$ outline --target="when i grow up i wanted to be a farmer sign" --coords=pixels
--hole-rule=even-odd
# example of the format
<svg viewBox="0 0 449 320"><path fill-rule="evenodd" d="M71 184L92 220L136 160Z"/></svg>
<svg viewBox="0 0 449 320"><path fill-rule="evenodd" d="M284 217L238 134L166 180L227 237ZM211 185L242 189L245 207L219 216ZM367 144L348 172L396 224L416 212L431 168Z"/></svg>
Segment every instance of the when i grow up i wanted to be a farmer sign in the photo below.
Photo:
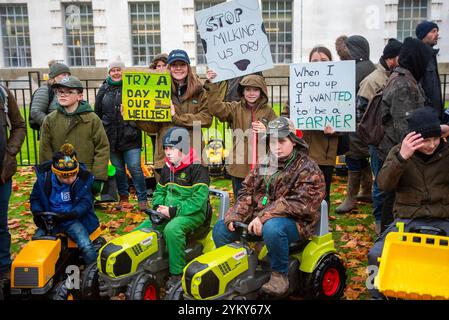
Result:
<svg viewBox="0 0 449 320"><path fill-rule="evenodd" d="M318 130L323 131L326 126L330 126L337 132L356 132L355 113L355 61L341 61L339 62L321 62L294 64L290 65L290 116L296 127L302 130Z"/></svg>
<svg viewBox="0 0 449 320"><path fill-rule="evenodd" d="M266 35L258 0L236 0L224 3L196 12L195 17L198 28L205 53L208 67L215 71L218 76L211 82L217 82L273 68L272 58L268 39Z"/></svg>
<svg viewBox="0 0 449 320"><path fill-rule="evenodd" d="M124 120L135 120L161 122L171 122L171 76L167 73L152 73L140 71L124 71L123 76L122 103L123 107L123 116Z"/></svg>

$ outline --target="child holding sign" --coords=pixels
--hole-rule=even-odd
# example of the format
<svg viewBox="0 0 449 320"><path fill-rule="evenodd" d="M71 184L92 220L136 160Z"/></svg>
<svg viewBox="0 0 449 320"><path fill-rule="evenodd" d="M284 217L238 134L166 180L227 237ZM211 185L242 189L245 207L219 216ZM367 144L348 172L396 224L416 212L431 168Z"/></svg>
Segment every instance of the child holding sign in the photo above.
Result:
<svg viewBox="0 0 449 320"><path fill-rule="evenodd" d="M258 75L250 75L246 76L241 80L237 90L241 99L240 101L228 102L223 102L220 98L220 85L209 82L218 75L210 68L207 73L208 80L205 85L208 91L207 100L210 113L224 122L228 122L232 130L240 129L244 132L249 129L258 132L265 132L266 123L276 118L276 115L271 107L267 104L268 100L268 93L266 84L264 78ZM234 195L237 200L238 191L241 189L241 184L250 171L250 165L248 159L248 139L237 139L235 135L233 137L233 156L232 163L229 164L229 174L231 175ZM235 157L243 152L244 156L240 164Z"/></svg>

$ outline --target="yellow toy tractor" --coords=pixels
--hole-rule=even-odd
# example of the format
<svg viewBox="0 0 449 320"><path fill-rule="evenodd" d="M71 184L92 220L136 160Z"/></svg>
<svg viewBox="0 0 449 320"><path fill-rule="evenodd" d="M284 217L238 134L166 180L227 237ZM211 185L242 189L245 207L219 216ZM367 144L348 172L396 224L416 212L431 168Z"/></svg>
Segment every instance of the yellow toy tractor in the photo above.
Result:
<svg viewBox="0 0 449 320"><path fill-rule="evenodd" d="M228 156L228 152L224 146L223 140L219 139L211 139L208 143L206 147L206 151L208 162L209 175L213 176L217 176L224 175L226 170L226 157Z"/></svg>
<svg viewBox="0 0 449 320"><path fill-rule="evenodd" d="M76 243L63 234L53 236L52 232L60 215L61 214L50 212L35 213L35 217L40 217L44 223L46 235L38 237L33 237L32 240L25 245L12 262L10 295L11 299L44 299L67 300L80 298L80 293L77 281L80 277L74 278L73 288L67 285L66 281L69 275L79 273L79 267L84 267L84 262ZM101 236L101 231L99 227L89 236L97 250L107 242Z"/></svg>

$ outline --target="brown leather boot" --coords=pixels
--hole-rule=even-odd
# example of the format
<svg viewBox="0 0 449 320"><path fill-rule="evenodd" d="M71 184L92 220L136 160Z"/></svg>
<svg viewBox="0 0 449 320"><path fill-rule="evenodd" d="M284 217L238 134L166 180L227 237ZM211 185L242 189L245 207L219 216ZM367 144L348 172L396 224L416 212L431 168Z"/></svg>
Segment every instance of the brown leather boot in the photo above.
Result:
<svg viewBox="0 0 449 320"><path fill-rule="evenodd" d="M120 199L118 204L116 205L116 209L119 210L123 209L124 208L128 208L126 209L132 208L132 206L129 202L129 196L125 195L119 195Z"/></svg>
<svg viewBox="0 0 449 320"><path fill-rule="evenodd" d="M356 195L357 195L360 187L361 173L360 171L348 171L348 175L347 194L345 199L343 203L338 206L335 211L340 214L349 212L357 207Z"/></svg>
<svg viewBox="0 0 449 320"><path fill-rule="evenodd" d="M265 294L272 296L275 296L280 297L286 295L288 291L289 287L289 283L288 276L285 274L273 271L270 276L270 280L261 287L261 291Z"/></svg>
<svg viewBox="0 0 449 320"><path fill-rule="evenodd" d="M372 172L370 166L366 166L368 167L363 168L361 172L360 191L355 198L359 201L372 203L372 187L373 181Z"/></svg>

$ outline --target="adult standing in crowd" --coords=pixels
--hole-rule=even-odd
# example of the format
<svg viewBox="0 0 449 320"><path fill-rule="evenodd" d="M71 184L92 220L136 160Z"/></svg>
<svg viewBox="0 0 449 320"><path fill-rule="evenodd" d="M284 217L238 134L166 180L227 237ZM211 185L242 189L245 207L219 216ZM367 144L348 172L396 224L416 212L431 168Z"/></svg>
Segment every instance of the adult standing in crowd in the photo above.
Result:
<svg viewBox="0 0 449 320"><path fill-rule="evenodd" d="M441 88L441 83L438 68L437 56L439 52L439 49L433 49L438 44L439 34L439 28L436 23L429 21L423 21L416 26L416 37L432 49L432 58L427 67L424 75L420 82L430 105L436 110L441 120L443 110L443 102Z"/></svg>
<svg viewBox="0 0 449 320"><path fill-rule="evenodd" d="M402 46L401 42L395 39L390 39L384 48L383 53L375 70L360 83L360 88L357 95L357 110L356 110L359 122L365 112L369 102L376 94L380 90L385 87L392 72L398 65L398 61L400 50ZM383 163L379 158L377 154L376 146L372 145L369 145L370 160L371 168L374 174L374 181L372 194L373 202L373 214L375 218L375 229L376 233L380 233L381 227L381 219L384 196L383 192L379 190L377 183L377 177L379 172L382 167Z"/></svg>
<svg viewBox="0 0 449 320"><path fill-rule="evenodd" d="M349 133L349 150L345 155L346 164L348 168L348 177L347 194L343 203L335 209L337 213L346 213L356 208L357 200L370 202L372 199L371 195L372 189L372 174L368 159L369 155L368 145L363 142L357 132ZM376 69L374 65L369 59L370 49L368 41L363 36L355 35L348 38L344 36L337 38L336 48L341 60L355 60L356 64L356 92L358 92L361 81Z"/></svg>
<svg viewBox="0 0 449 320"><path fill-rule="evenodd" d="M30 111L29 123L31 127L37 130L41 127L45 117L53 111L57 109L58 104L58 100L54 92L52 85L64 78L70 76L71 74L69 67L63 63L56 62L53 60L49 62L50 71L49 74L49 78L47 82L39 88L38 88L34 94Z"/></svg>
<svg viewBox="0 0 449 320"><path fill-rule="evenodd" d="M385 134L377 149L380 160L384 162L388 154L393 147L401 142L403 138L408 132L407 117L415 110L424 106L426 97L424 91L419 83L426 72L427 67L432 58L432 50L420 40L409 37L405 39L399 55L399 65L394 71L390 77L391 84L384 90L381 104L383 123ZM384 203L382 209L381 227L383 231L393 220L392 212L395 199L395 194L394 190L388 190L384 196Z"/></svg>
<svg viewBox="0 0 449 320"><path fill-rule="evenodd" d="M122 102L122 73L125 66L118 56L114 61L110 62L108 66L108 75L105 81L98 91L95 101L95 112L102 121L110 146L110 157L111 163L116 167L116 181L120 200L118 208L127 207L132 207L129 202L129 191L128 178L126 172L126 167L129 170L136 190L139 210L147 210L147 196L145 178L141 166L141 159L142 137L141 131L133 121L124 121L120 110Z"/></svg>
<svg viewBox="0 0 449 320"><path fill-rule="evenodd" d="M137 125L143 130L148 133L157 133L157 138L154 156L154 163L156 171L159 175L165 163L165 154L163 148L163 138L168 129L174 126L184 127L189 131L191 146L193 143L193 130L194 122L198 122L202 128L209 128L212 123L212 117L207 107L206 96L203 86L198 76L194 74L190 65L190 60L188 54L183 50L177 49L171 51L168 57L168 70L171 76L172 88L172 104L171 108L172 120L171 122L136 121ZM202 156L200 150L196 150L200 160Z"/></svg>
<svg viewBox="0 0 449 320"><path fill-rule="evenodd" d="M12 190L12 176L15 174L17 166L16 155L20 152L21 146L24 141L26 133L26 129L25 122L20 112L15 99L10 90L1 85L0 92L0 282L5 279L9 280L10 276L11 261L10 254L11 237L8 228L8 205Z"/></svg>

